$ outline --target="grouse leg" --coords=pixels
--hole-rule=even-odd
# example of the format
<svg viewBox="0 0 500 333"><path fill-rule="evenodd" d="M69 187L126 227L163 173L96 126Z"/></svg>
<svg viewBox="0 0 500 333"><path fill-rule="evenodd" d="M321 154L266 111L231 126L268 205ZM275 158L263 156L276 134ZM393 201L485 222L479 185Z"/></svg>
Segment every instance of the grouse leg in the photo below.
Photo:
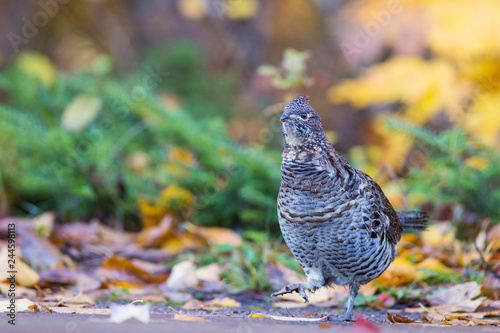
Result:
<svg viewBox="0 0 500 333"><path fill-rule="evenodd" d="M353 313L354 299L356 298L360 286L359 283L354 283L349 284L349 296L347 304L347 309L344 317L344 321L353 321Z"/></svg>

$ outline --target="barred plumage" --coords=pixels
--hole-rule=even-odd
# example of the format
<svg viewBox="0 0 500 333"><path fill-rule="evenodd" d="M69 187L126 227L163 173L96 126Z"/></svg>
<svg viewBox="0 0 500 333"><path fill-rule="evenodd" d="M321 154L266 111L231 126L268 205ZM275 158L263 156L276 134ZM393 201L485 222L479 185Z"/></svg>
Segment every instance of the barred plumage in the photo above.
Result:
<svg viewBox="0 0 500 333"><path fill-rule="evenodd" d="M381 275L396 257L396 244L400 240L403 229L402 221L413 229L423 229L427 221L425 214L418 212L410 212L396 213L379 186L369 176L354 168L342 157L338 154L325 136L319 116L309 104L307 98L303 96L292 101L287 105L281 118L285 140L281 173L281 185L278 197L278 214L280 227L286 243L303 268L308 280L307 284L296 284L286 287L284 291L272 294L274 296L296 291L300 293L307 302L306 290L313 291L324 286L333 285L349 285L350 293L346 316L346 320L351 320L353 303L360 285L365 284Z"/></svg>

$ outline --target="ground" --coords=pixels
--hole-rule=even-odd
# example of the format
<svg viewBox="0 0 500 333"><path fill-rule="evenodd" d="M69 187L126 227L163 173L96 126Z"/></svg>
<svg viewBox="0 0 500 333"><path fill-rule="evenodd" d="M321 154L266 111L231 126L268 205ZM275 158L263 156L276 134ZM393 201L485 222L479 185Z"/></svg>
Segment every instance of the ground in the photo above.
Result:
<svg viewBox="0 0 500 333"><path fill-rule="evenodd" d="M268 319L248 317L252 313L260 313L273 315L302 317L306 314L326 314L329 310L313 306L303 309L274 309L268 301L255 299L249 302L246 296L247 302L242 303L242 307L223 309L215 312L182 310L179 305L152 305L151 310L151 321L147 325L134 320L118 324L108 322L109 316L98 315L50 313L17 313L15 332L51 332L76 333L87 332L98 333L105 332L136 333L147 328L148 332L195 332L202 331L206 333L217 332L252 333L274 332L299 333L315 331L324 331L328 329L334 332L375 332L379 329L383 332L440 332L451 329L447 326L396 324L391 324L387 319L387 312L366 308L355 308L355 315L360 316L372 323L375 327L368 328L360 323L348 323L336 320L343 314L336 310L332 316L334 320L327 323L321 322L285 322ZM499 327L470 327L454 326L454 333L461 332L499 332ZM174 320L175 310L181 313L205 318L204 321L192 322ZM12 326L7 323L7 316L0 321L0 332L11 331ZM420 315L404 314L415 321L420 319ZM94 306L98 308L107 307L113 303L101 303Z"/></svg>

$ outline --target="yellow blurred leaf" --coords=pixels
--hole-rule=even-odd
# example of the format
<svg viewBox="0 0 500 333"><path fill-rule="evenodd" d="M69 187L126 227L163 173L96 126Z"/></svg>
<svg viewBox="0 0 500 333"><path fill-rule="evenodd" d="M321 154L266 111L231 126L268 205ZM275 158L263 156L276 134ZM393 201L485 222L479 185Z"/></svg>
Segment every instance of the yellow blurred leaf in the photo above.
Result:
<svg viewBox="0 0 500 333"><path fill-rule="evenodd" d="M82 130L96 118L102 106L102 101L99 97L90 95L81 94L74 97L73 99L63 112L61 121L63 126L66 130L78 132Z"/></svg>
<svg viewBox="0 0 500 333"><path fill-rule="evenodd" d="M225 4L221 6L223 6L224 15L229 18L235 20L241 20L250 18L254 16L258 12L259 8L259 4L258 0L225 0Z"/></svg>
<svg viewBox="0 0 500 333"><path fill-rule="evenodd" d="M179 0L177 4L178 4L178 8L181 14L187 18L193 20L197 20L201 19L206 16L207 8L207 0Z"/></svg>
<svg viewBox="0 0 500 333"><path fill-rule="evenodd" d="M158 201L158 205L170 209L177 209L190 207L194 201L194 197L192 193L185 189L178 186L172 185L165 188L160 194Z"/></svg>
<svg viewBox="0 0 500 333"><path fill-rule="evenodd" d="M139 198L137 201L141 215L141 221L144 229L158 225L165 217L169 211L164 207L159 206L149 203L147 200Z"/></svg>
<svg viewBox="0 0 500 333"><path fill-rule="evenodd" d="M37 272L32 269L17 255L19 250L17 248L16 256L12 259L9 255L8 249L6 244L0 247L0 272L4 272L4 275L2 276L0 281L5 281L12 282L7 280L10 274L7 274L7 272L13 270L18 271L15 274L15 279L14 283L20 286L25 287L32 287L39 282L40 278ZM14 270L9 265L14 264ZM16 261L10 261L8 260L15 260Z"/></svg>
<svg viewBox="0 0 500 333"><path fill-rule="evenodd" d="M16 64L29 78L33 79L38 80L43 83L46 87L53 85L56 77L56 70L52 63L46 56L39 53L33 52L22 52L16 59Z"/></svg>
<svg viewBox="0 0 500 333"><path fill-rule="evenodd" d="M363 76L354 80L347 80L329 89L327 93L330 100L335 103L350 103L359 109L374 104L388 104L402 101L406 106L404 110L406 120L419 124L425 123L439 111L454 107L462 101L470 89L464 81L459 79L456 70L448 63L439 59L427 61L417 57L394 57L383 63L377 64L369 68Z"/></svg>
<svg viewBox="0 0 500 333"><path fill-rule="evenodd" d="M207 302L208 305L210 305L218 307L224 307L228 308L239 307L241 306L241 303L233 299L228 297L223 297L225 298L216 298L212 300Z"/></svg>
<svg viewBox="0 0 500 333"><path fill-rule="evenodd" d="M407 260L396 256L396 259L390 265L386 271L379 277L373 281L373 283L382 285L386 287L391 287L403 285L408 284L418 279L419 275L419 272L415 265Z"/></svg>
<svg viewBox="0 0 500 333"><path fill-rule="evenodd" d="M428 227L421 235L422 240L423 244L428 245L439 248L446 246L451 246L455 240L454 231L450 229L448 224L433 224Z"/></svg>
<svg viewBox="0 0 500 333"><path fill-rule="evenodd" d="M204 238L209 244L220 245L227 245L238 246L242 244L242 240L240 236L234 230L226 228L218 227L205 227L189 224L188 227L191 232Z"/></svg>
<svg viewBox="0 0 500 333"><path fill-rule="evenodd" d="M467 132L489 144L496 145L499 143L498 138L500 131L500 92L496 92L483 95L479 98L476 99L469 112L465 113L461 123Z"/></svg>

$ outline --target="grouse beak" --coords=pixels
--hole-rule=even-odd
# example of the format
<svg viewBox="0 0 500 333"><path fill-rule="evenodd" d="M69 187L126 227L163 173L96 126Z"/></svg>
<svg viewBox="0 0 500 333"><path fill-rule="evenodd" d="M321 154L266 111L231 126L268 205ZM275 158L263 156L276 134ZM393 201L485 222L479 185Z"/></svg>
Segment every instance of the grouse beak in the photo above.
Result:
<svg viewBox="0 0 500 333"><path fill-rule="evenodd" d="M288 116L290 115L284 114L280 117L280 121L282 122L286 122L290 117Z"/></svg>

